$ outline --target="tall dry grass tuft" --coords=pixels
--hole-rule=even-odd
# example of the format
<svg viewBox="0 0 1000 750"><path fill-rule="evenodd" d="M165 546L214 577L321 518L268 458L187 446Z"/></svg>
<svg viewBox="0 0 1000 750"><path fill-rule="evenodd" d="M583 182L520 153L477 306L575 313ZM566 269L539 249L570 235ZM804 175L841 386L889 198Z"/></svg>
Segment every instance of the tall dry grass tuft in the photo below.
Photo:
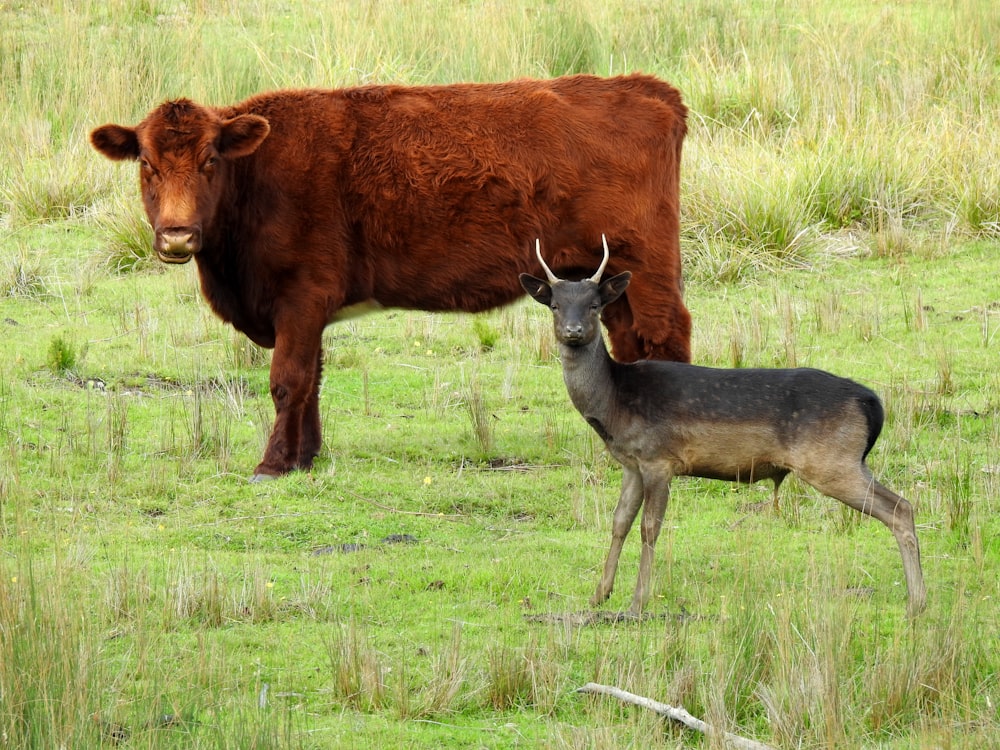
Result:
<svg viewBox="0 0 1000 750"><path fill-rule="evenodd" d="M487 656L488 667L487 680L487 694L490 705L496 710L503 711L531 704L533 688L532 676L527 653L522 649L503 644L497 644L489 649Z"/></svg>
<svg viewBox="0 0 1000 750"><path fill-rule="evenodd" d="M91 718L101 709L106 664L101 654L101 639L81 602L67 594L56 578L40 571L29 561L13 566L4 565L0 579L0 678L0 737L5 747L94 747L100 743L99 728Z"/></svg>
<svg viewBox="0 0 1000 750"><path fill-rule="evenodd" d="M154 592L147 570L136 567L129 560L113 567L108 573L103 601L103 608L108 614L110 622L117 627L130 627L146 613L154 598Z"/></svg>
<svg viewBox="0 0 1000 750"><path fill-rule="evenodd" d="M387 696L385 657L370 645L367 634L355 618L351 617L348 621L335 624L326 641L327 656L332 675L334 696L342 700L357 710L366 711L380 710L386 704Z"/></svg>
<svg viewBox="0 0 1000 750"><path fill-rule="evenodd" d="M18 226L81 218L97 198L95 187L86 170L85 161L75 148L71 151L58 151L15 165L16 172L9 179L0 184L0 203L6 204L6 212L14 226Z"/></svg>
<svg viewBox="0 0 1000 750"><path fill-rule="evenodd" d="M471 425L474 438L483 456L488 458L492 453L495 446L494 417L485 396L483 387L477 378L473 378L463 390L463 403Z"/></svg>
<svg viewBox="0 0 1000 750"><path fill-rule="evenodd" d="M209 568L202 571L192 571L186 561L181 561L176 570L170 572L165 595L163 599L163 621L166 627L175 627L185 622L194 622L206 628L218 628L227 621L226 601L228 587L221 573L216 568Z"/></svg>
<svg viewBox="0 0 1000 750"><path fill-rule="evenodd" d="M411 686L405 683L405 671L401 678L401 687L396 702L396 707L401 718L422 718L457 712L460 707L462 694L470 678L471 669L468 658L462 652L462 624L456 621L452 628L451 638L446 648L433 658L430 675L416 692L416 696L411 696Z"/></svg>
<svg viewBox="0 0 1000 750"><path fill-rule="evenodd" d="M852 636L858 627L853 609L827 600L811 600L807 597L785 596L768 607L773 616L763 627L772 657L754 692L766 710L769 725L781 744L809 741L812 746L830 748L843 747L847 740L846 727L849 718L845 713L848 707Z"/></svg>
<svg viewBox="0 0 1000 750"><path fill-rule="evenodd" d="M971 634L990 616L990 604L970 601L964 586L960 586L949 599L952 605L949 612L944 612L932 622L922 623L912 630L898 632L892 639L882 639L872 644L870 667L862 676L862 687L869 710L866 721L871 732L878 738L888 738L916 723L950 728L956 741L963 735L963 726L970 718L996 712L992 697L996 687L995 658L991 644Z"/></svg>
<svg viewBox="0 0 1000 750"><path fill-rule="evenodd" d="M110 272L118 274L150 270L155 267L152 250L153 232L145 215L137 201L119 198L110 202L110 207L102 210L97 215L97 223L101 230L105 243L102 264Z"/></svg>
<svg viewBox="0 0 1000 750"><path fill-rule="evenodd" d="M41 299L51 294L50 282L46 277L46 270L40 260L27 244L19 242L13 242L8 245L8 250L0 258L0 297L19 299Z"/></svg>

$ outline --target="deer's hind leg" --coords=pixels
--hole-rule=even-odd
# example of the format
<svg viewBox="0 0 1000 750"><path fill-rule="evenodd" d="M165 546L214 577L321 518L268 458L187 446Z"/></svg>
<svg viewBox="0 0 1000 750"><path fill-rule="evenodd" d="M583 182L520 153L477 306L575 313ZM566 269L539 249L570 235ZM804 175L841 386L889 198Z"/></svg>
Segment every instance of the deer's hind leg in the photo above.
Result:
<svg viewBox="0 0 1000 750"><path fill-rule="evenodd" d="M643 512L641 522L641 533L642 543L638 579L630 610L634 614L640 614L651 594L652 571L655 557L655 549L668 503L672 473L659 466L642 466L643 493Z"/></svg>
<svg viewBox="0 0 1000 750"><path fill-rule="evenodd" d="M900 551L908 595L908 615L913 618L926 607L926 590L922 572L919 547L912 505L905 499L877 481L865 464L861 463L857 469L844 476L817 481L803 474L802 478L821 492L840 501L853 508L880 521L889 528L896 540Z"/></svg>

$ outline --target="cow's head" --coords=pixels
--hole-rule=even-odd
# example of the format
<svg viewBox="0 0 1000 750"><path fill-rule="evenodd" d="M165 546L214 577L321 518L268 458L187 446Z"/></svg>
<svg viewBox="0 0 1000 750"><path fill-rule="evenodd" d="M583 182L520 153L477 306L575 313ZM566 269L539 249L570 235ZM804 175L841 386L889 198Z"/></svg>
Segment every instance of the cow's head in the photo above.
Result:
<svg viewBox="0 0 1000 750"><path fill-rule="evenodd" d="M101 126L92 131L90 138L92 146L111 160L139 160L142 197L147 215L155 233L153 248L162 262L185 263L202 248L203 229L212 223L232 160L252 154L269 134L270 126L264 117L245 114L225 120L212 110L183 99L162 104L134 128L111 124Z"/></svg>

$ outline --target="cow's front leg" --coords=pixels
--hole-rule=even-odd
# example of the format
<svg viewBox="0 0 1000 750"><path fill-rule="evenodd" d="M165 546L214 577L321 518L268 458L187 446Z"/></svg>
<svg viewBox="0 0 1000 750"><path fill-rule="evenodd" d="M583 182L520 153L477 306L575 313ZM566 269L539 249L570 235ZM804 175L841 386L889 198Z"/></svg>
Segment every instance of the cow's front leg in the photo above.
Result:
<svg viewBox="0 0 1000 750"><path fill-rule="evenodd" d="M319 454L322 440L319 404L319 393L322 380L322 373L323 353L321 348L317 356L313 384L307 399L302 419L302 427L297 464L298 468L306 470L311 469L314 458Z"/></svg>
<svg viewBox="0 0 1000 750"><path fill-rule="evenodd" d="M270 389L275 410L275 421L263 459L255 470L253 480L261 480L284 474L296 468L308 468L319 449L320 441L318 394L321 350L322 326L308 326L308 315L300 314L293 325L276 326L276 337L270 372Z"/></svg>

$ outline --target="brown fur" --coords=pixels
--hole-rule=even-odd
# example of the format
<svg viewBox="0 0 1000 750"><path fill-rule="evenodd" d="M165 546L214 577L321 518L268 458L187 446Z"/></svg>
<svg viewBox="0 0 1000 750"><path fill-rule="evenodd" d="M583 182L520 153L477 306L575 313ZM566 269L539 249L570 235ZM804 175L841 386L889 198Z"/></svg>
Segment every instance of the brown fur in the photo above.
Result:
<svg viewBox="0 0 1000 750"><path fill-rule="evenodd" d="M134 129L110 124L93 130L91 144L111 159L139 159L143 200L156 236L154 247L165 262L196 260L205 296L217 314L262 346L274 348L270 385L276 411L274 429L256 475L275 475L310 466L321 445L318 402L322 330L346 306L373 301L383 306L433 310L480 311L511 302L521 294L516 274L539 269L531 249L537 236L552 250L552 265L570 278L597 263L603 231L615 249L617 263L628 264L636 276L629 293L603 313L615 356L625 362L643 358L689 360L690 317L683 304L679 244L679 165L687 111L674 87L646 75L605 78L582 76L503 83L419 87L369 86L353 89L284 91L262 94L231 107L204 107L185 100L161 104Z"/></svg>

